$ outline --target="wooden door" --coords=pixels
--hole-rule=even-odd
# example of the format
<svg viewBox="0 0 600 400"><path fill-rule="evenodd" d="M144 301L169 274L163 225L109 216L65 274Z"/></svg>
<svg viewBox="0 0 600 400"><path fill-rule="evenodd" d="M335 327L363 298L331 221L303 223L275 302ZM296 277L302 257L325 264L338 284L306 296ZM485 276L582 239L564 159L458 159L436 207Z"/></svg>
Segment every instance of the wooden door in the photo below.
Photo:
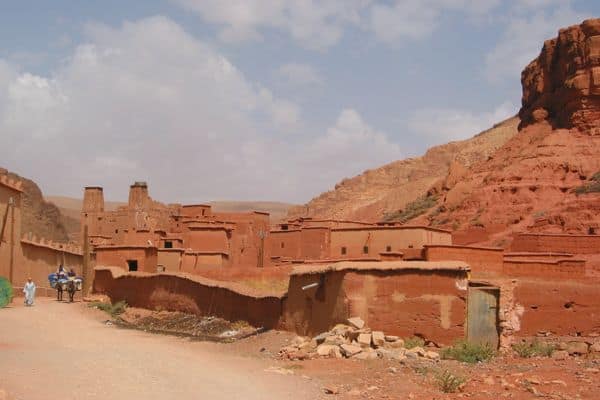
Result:
<svg viewBox="0 0 600 400"><path fill-rule="evenodd" d="M487 344L496 349L499 343L498 320L499 288L488 286L482 286L480 287L469 287L468 296L468 306L467 337L469 342L479 344Z"/></svg>

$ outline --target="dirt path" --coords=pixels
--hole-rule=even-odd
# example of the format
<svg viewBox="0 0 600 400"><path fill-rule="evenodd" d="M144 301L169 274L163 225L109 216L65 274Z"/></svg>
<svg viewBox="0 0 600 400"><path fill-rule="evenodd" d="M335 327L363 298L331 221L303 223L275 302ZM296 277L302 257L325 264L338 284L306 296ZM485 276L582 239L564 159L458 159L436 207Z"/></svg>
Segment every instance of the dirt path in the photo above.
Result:
<svg viewBox="0 0 600 400"><path fill-rule="evenodd" d="M321 397L318 382L297 376L287 376L265 371L271 364L266 360L236 356L219 348L224 345L188 341L180 338L148 334L137 331L120 329L101 323L106 317L101 312L87 309L83 303L67 304L41 298L34 307L27 308L22 306L19 299L15 299L12 307L0 310L0 389L6 390L10 399L34 400L39 399L143 399L147 400L176 398L181 400L190 399L315 399Z"/></svg>

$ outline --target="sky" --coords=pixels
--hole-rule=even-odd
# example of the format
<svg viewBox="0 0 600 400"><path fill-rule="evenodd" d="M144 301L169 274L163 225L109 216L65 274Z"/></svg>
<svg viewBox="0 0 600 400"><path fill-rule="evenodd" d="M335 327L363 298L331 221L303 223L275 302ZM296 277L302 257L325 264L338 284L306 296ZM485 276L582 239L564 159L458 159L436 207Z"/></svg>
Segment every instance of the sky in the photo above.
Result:
<svg viewBox="0 0 600 400"><path fill-rule="evenodd" d="M130 183L147 180L152 197L160 201L188 203L216 200L266 200L304 203L344 179L399 159L421 155L431 146L469 137L518 112L521 97L520 72L539 52L544 40L556 36L559 29L600 15L600 2L568 0L127 0L79 1L73 0L3 0L0 4L0 166L36 181L47 195L82 196L83 186L103 186L106 199L126 200Z"/></svg>

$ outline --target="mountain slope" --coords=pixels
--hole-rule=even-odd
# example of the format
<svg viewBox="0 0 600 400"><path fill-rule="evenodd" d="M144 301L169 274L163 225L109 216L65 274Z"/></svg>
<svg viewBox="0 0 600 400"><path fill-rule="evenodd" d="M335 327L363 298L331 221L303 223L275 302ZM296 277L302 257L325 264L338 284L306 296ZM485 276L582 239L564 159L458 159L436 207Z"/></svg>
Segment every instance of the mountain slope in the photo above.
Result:
<svg viewBox="0 0 600 400"><path fill-rule="evenodd" d="M474 166L459 179L446 183L440 194L438 203L427 216L420 217L414 222L428 222L434 225L465 229L476 226L499 239L517 231L593 234L600 233L600 18L560 30L557 38L546 41L538 58L531 62L522 73L523 103L520 113L521 121L520 132L496 152L493 157Z"/></svg>
<svg viewBox="0 0 600 400"><path fill-rule="evenodd" d="M63 217L59 209L53 204L45 200L41 191L37 184L31 180L22 177L5 169L0 168L0 175L7 175L11 178L21 180L23 183L22 212L21 216L22 222L21 230L23 234L31 233L39 237L59 242L65 242L69 241L68 229L63 225Z"/></svg>
<svg viewBox="0 0 600 400"><path fill-rule="evenodd" d="M470 139L454 142L431 148L421 157L411 158L390 163L382 167L367 171L353 178L346 179L336 185L334 190L323 193L305 205L292 208L289 213L290 217L306 216L310 217L367 220L378 220L389 214L397 211L426 193L436 183L446 177L452 164L454 169L465 169L478 162L487 159L498 148L517 133L519 118L513 117L502 122Z"/></svg>

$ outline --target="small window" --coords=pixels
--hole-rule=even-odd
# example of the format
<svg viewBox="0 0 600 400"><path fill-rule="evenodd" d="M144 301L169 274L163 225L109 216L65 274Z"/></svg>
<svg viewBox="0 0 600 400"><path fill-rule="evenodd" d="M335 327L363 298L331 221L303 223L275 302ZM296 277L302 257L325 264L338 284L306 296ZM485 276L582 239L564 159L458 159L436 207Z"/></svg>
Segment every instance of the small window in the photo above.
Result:
<svg viewBox="0 0 600 400"><path fill-rule="evenodd" d="M137 271L138 269L138 261L136 260L127 260L128 268L129 271Z"/></svg>
<svg viewBox="0 0 600 400"><path fill-rule="evenodd" d="M164 246L164 248L173 248L173 242L171 241L165 241Z"/></svg>
<svg viewBox="0 0 600 400"><path fill-rule="evenodd" d="M200 213L204 216L205 215L205 211L206 210L202 209L202 213Z"/></svg>
<svg viewBox="0 0 600 400"><path fill-rule="evenodd" d="M368 246L364 246L363 248L363 252L364 254L368 254L369 252L369 248Z"/></svg>
<svg viewBox="0 0 600 400"><path fill-rule="evenodd" d="M346 247L341 247L341 253L342 255L346 255L347 250Z"/></svg>
<svg viewBox="0 0 600 400"><path fill-rule="evenodd" d="M281 229L284 230L288 230L288 225L281 225Z"/></svg>
<svg viewBox="0 0 600 400"><path fill-rule="evenodd" d="M282 249L285 248L285 243L283 242L281 242L281 247Z"/></svg>
<svg viewBox="0 0 600 400"><path fill-rule="evenodd" d="M115 234L118 234L118 229L116 229L115 232Z"/></svg>
<svg viewBox="0 0 600 400"><path fill-rule="evenodd" d="M391 252L392 251L392 247L388 245L387 247L386 245L386 252Z"/></svg>
<svg viewBox="0 0 600 400"><path fill-rule="evenodd" d="M413 245L411 244L407 247L412 249L413 247Z"/></svg>

